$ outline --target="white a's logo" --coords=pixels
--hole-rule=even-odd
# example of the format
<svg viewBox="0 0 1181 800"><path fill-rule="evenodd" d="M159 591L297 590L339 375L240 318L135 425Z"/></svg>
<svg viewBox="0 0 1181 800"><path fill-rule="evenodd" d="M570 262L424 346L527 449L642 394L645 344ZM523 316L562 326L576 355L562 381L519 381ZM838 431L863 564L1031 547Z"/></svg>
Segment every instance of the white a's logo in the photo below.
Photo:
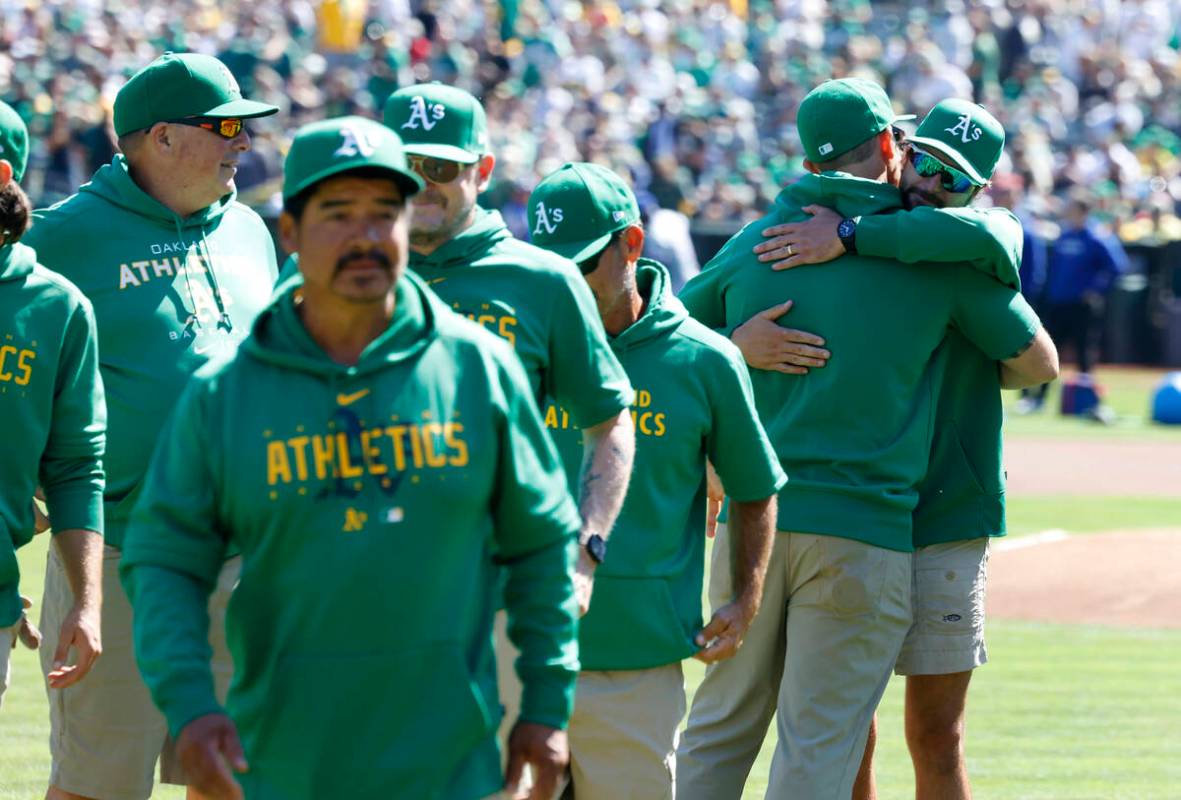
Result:
<svg viewBox="0 0 1181 800"><path fill-rule="evenodd" d="M983 132L979 126L972 125L970 116L965 114L959 116L958 122L953 126L944 130L953 134L960 134L962 143L978 140Z"/></svg>
<svg viewBox="0 0 1181 800"><path fill-rule="evenodd" d="M556 232L558 225L563 219L563 211L561 208L547 209L544 202L539 202L536 208L537 220L532 235L536 236L544 231L546 233L552 234Z"/></svg>
<svg viewBox="0 0 1181 800"><path fill-rule="evenodd" d="M411 112L407 121L401 125L402 129L421 129L429 131L445 116L446 108L441 104L432 104L428 106L423 96L413 96L411 100Z"/></svg>
<svg viewBox="0 0 1181 800"><path fill-rule="evenodd" d="M218 69L230 89L231 93L240 96L241 92L239 85L232 73L223 63L217 62Z"/></svg>
<svg viewBox="0 0 1181 800"><path fill-rule="evenodd" d="M368 157L376 150L375 143L370 140L368 132L351 126L344 126L340 131L342 142L338 149L333 153L334 157L348 157L361 156Z"/></svg>

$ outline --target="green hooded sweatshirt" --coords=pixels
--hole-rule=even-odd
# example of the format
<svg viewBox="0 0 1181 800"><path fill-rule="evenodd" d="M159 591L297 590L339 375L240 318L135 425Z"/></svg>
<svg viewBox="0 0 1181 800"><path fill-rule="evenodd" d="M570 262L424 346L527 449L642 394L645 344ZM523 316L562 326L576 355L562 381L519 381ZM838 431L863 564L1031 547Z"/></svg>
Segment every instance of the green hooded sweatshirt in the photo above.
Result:
<svg viewBox="0 0 1181 800"><path fill-rule="evenodd" d="M792 299L797 303L783 323L822 335L833 354L826 367L802 377L752 369L751 378L759 413L790 481L779 494L778 529L839 536L899 551L913 550L911 514L919 498L915 488L926 472L935 420L931 360L951 324L992 360L1008 359L1029 343L1040 323L1020 294L967 265L908 264L860 255L845 255L823 269L768 270L751 251L769 225L806 219L802 206L824 205L848 217L882 213L900 207L900 194L891 186L838 173L805 176L781 192L772 211L737 234L708 265L682 289L681 299L696 318L714 329L737 326L776 302Z"/></svg>
<svg viewBox="0 0 1181 800"><path fill-rule="evenodd" d="M547 398L555 398L577 421L580 427L591 427L618 414L632 402L632 392L625 375L607 343L592 295L573 264L553 253L514 238L498 212L478 208L475 222L428 256L411 252L409 266L454 310L510 342L523 364L540 409ZM276 291L284 290L298 271L297 253L285 262Z"/></svg>
<svg viewBox="0 0 1181 800"><path fill-rule="evenodd" d="M609 341L637 391L632 411L636 429L636 455L626 500L611 534L607 557L596 572L591 608L580 622L579 656L584 670L644 669L677 662L698 652L693 637L701 630L706 498L705 459L711 460L733 500L754 502L774 495L787 479L757 418L745 363L735 345L689 317L682 304L671 294L667 270L655 261L642 259L637 266L637 285L648 304L640 319ZM544 418L570 474L576 474L582 455L582 435L559 406L549 405Z"/></svg>
<svg viewBox="0 0 1181 800"><path fill-rule="evenodd" d="M521 651L522 719L561 728L569 719L578 667L572 570L577 551L578 514L520 366L503 342L456 315L409 273L398 282L395 320L351 368L334 362L314 343L298 318L289 286L259 318L235 359L200 370L182 396L156 451L124 545L121 574L133 606L135 649L141 672L173 735L198 716L218 710L209 669L205 602L228 547L242 552L242 574L227 611L227 638L236 668L226 707L239 729L251 771L240 777L248 798L476 798L498 791L502 779L496 732L500 716L491 633L498 575L508 573L504 591L511 637Z"/></svg>
<svg viewBox="0 0 1181 800"><path fill-rule="evenodd" d="M1005 535L1005 515L1002 428L1003 417L998 365L953 328L936 354L937 368L942 370L935 419L935 431L928 470L918 489L920 498L914 513L914 543L916 547L985 536ZM1019 270L1023 247L1023 231L1017 218L1007 209L948 208L919 207L907 213L864 217L858 225L857 248L861 254L891 258L906 262L965 262L1019 292Z"/></svg>
<svg viewBox="0 0 1181 800"><path fill-rule="evenodd" d="M124 156L118 155L73 196L34 215L34 224L23 240L38 251L38 261L72 281L92 303L98 325L99 355L109 414L105 504L106 542L118 548L157 437L191 373L215 355L232 351L249 330L251 322L269 300L276 273L273 241L259 216L227 195L206 209L182 220L146 193L131 179Z"/></svg>
<svg viewBox="0 0 1181 800"><path fill-rule="evenodd" d="M30 541L34 528L31 498L39 483L44 489L55 530L83 529L101 532L103 528L102 508L105 407L99 371L94 319L90 304L69 281L37 264L33 249L18 243L0 247L0 417L6 425L4 457L0 459L0 525L4 534L0 546L0 627L10 626L20 618L19 571L15 550Z"/></svg>

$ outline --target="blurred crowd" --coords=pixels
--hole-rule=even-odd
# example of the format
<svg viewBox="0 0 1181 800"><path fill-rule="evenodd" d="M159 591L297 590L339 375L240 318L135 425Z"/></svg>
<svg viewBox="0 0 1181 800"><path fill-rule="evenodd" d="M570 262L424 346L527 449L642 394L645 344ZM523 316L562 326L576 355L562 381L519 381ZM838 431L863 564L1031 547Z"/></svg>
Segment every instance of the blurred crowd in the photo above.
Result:
<svg viewBox="0 0 1181 800"><path fill-rule="evenodd" d="M426 79L457 83L485 99L498 168L486 204L500 208L518 233L524 233L524 199L538 178L567 160L594 160L631 175L646 211L671 210L685 214L695 226L727 228L757 216L803 167L793 122L798 103L809 89L828 77L859 75L884 83L900 110L922 114L944 96L972 97L995 112L1009 131L1008 155L998 173L1028 219L1051 228L1076 186L1090 193L1094 215L1129 241L1181 239L1176 205L1181 195L1181 3L1176 0L999 0L892 3L839 0L262 0L236 3L188 0L0 0L0 95L26 116L36 142L26 188L42 204L67 196L114 152L109 125L112 96L127 76L164 50L205 52L220 57L236 75L246 96L280 105L283 113L251 125L255 148L237 176L242 198L259 207L273 204L282 154L293 129L312 119L346 113L379 116L385 98L397 87Z"/></svg>

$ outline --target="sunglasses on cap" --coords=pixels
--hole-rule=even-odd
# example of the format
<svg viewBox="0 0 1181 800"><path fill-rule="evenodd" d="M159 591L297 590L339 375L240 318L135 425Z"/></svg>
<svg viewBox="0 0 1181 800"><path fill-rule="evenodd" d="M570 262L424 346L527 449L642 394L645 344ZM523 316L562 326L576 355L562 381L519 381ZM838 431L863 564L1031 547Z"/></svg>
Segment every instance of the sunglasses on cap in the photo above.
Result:
<svg viewBox="0 0 1181 800"><path fill-rule="evenodd" d="M410 167L425 180L435 184L447 184L455 180L463 170L470 165L444 159L419 155L406 155L407 161Z"/></svg>
<svg viewBox="0 0 1181 800"><path fill-rule="evenodd" d="M946 164L934 156L911 144L908 156L911 163L919 176L924 177L939 176L942 188L951 193L965 193L976 187L975 182L965 173Z"/></svg>
<svg viewBox="0 0 1181 800"><path fill-rule="evenodd" d="M234 139L243 131L245 124L243 120L239 118L190 117L166 121L171 124L178 124L205 129L213 132L225 139Z"/></svg>

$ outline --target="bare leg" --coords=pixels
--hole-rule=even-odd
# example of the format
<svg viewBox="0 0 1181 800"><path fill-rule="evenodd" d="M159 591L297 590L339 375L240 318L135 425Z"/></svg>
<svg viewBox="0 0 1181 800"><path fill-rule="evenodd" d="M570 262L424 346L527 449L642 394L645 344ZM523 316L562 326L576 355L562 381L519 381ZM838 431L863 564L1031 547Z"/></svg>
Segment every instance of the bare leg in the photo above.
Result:
<svg viewBox="0 0 1181 800"><path fill-rule="evenodd" d="M852 800L877 800L876 787L872 766L877 734L877 719L876 712L870 723L865 750L859 771L853 789Z"/></svg>
<svg viewBox="0 0 1181 800"><path fill-rule="evenodd" d="M916 776L916 800L970 800L971 795L963 747L965 728L966 697L972 671L951 674L911 676L907 677L905 708L905 732Z"/></svg>

